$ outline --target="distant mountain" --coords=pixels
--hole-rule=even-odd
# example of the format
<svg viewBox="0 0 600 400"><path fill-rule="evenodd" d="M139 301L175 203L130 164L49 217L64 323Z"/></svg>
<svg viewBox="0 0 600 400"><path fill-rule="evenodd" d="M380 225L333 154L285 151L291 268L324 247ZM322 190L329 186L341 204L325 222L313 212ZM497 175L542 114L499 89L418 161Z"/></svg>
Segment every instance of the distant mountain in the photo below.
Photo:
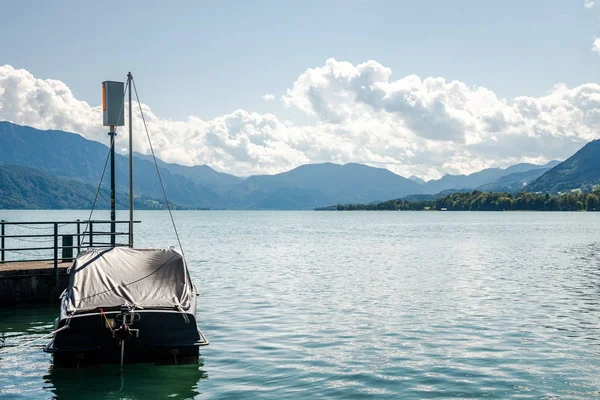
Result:
<svg viewBox="0 0 600 400"><path fill-rule="evenodd" d="M271 191L264 192L258 196L254 196L254 201L248 203L247 208L262 210L269 209L288 210L309 209L311 204L328 204L330 200L328 196L322 192L317 190L302 189L295 187L279 187Z"/></svg>
<svg viewBox="0 0 600 400"><path fill-rule="evenodd" d="M244 179L225 173L219 172L206 165L185 166L174 163L168 163L158 159L157 160L160 169L164 169L173 174L181 175L187 178L192 179L195 183L203 185L213 189L217 190L223 186L231 186L239 183ZM153 159L151 155L144 155L134 151L134 158L136 158L149 161L153 163Z"/></svg>
<svg viewBox="0 0 600 400"><path fill-rule="evenodd" d="M71 179L97 186L101 176L108 152L108 147L100 143L88 140L77 134L53 130L43 131L28 127L0 121L0 163L27 166L40 169L58 177ZM175 166L161 162L161 174L170 200L177 204L188 207L223 208L220 198L208 185L202 185L198 170L205 172L211 168ZM135 161L134 176L134 191L155 198L163 198L153 161L137 157ZM116 171L116 186L119 191L128 191L128 157L119 154L115 156ZM172 173L171 168L183 171L187 169L190 174ZM103 182L108 188L109 177L108 170Z"/></svg>
<svg viewBox="0 0 600 400"><path fill-rule="evenodd" d="M476 189L481 191L504 192L514 193L519 191L528 189L527 185L534 181L552 168L540 168L538 169L534 169L522 172L517 172L503 176L490 183L477 187Z"/></svg>
<svg viewBox="0 0 600 400"><path fill-rule="evenodd" d="M431 180L422 185L423 193L432 194L452 189L474 189L492 183L502 177L515 173L520 173L528 171L552 167L558 163L558 161L552 161L545 165L538 165L527 163L519 163L504 169L500 168L489 168L467 175L454 175L448 174L437 180Z"/></svg>
<svg viewBox="0 0 600 400"><path fill-rule="evenodd" d="M413 175L408 178L409 179L419 184L423 184L426 182L423 179L414 175Z"/></svg>
<svg viewBox="0 0 600 400"><path fill-rule="evenodd" d="M594 140L585 145L571 157L559 164L542 175L528 186L528 190L534 192L545 192L554 193L568 191L572 189L582 188L590 188L594 185L600 184L600 140Z"/></svg>
<svg viewBox="0 0 600 400"><path fill-rule="evenodd" d="M36 168L11 165L0 164L0 209L91 209L96 193L97 188L91 185L82 183L78 181L58 178ZM165 209L163 202L143 196L134 199L134 207L138 209ZM103 190L98 194L97 209L107 209L109 205L110 191ZM123 193L117 193L116 203L118 208L129 208L128 196Z"/></svg>
<svg viewBox="0 0 600 400"><path fill-rule="evenodd" d="M557 160L553 160L543 165L540 165L540 167L545 168L553 168L558 165L561 164L562 161Z"/></svg>
<svg viewBox="0 0 600 400"><path fill-rule="evenodd" d="M283 173L272 175L262 175L250 176L239 184L231 193L232 198L245 198L244 194L254 192L254 201L249 202L250 208L262 208L266 198L272 197L276 191L281 195L281 189L286 189L289 193L293 193L298 207L307 209L330 204L366 202L402 197L408 194L421 192L420 185L408 179L395 174L388 170L352 163L342 165L330 163L304 165Z"/></svg>

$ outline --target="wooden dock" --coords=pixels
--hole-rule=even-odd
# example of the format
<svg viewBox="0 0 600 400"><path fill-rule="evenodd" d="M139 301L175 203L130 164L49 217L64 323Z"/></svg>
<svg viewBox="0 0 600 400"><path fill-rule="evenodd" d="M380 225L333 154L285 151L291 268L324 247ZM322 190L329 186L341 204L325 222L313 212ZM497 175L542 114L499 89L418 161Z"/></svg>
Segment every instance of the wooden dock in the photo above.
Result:
<svg viewBox="0 0 600 400"><path fill-rule="evenodd" d="M44 270L47 269L51 270L52 273L54 268L54 263L51 261L26 261L24 262L0 263L0 274L5 272L9 273L12 271ZM67 268L71 266L73 262L68 262L64 263L59 263L57 268Z"/></svg>
<svg viewBox="0 0 600 400"><path fill-rule="evenodd" d="M58 264L58 286L53 262L35 261L29 262L7 263L0 264L0 306L4 307L17 304L30 303L49 303L56 302L61 292L67 287L68 281L67 269L72 265L72 262Z"/></svg>

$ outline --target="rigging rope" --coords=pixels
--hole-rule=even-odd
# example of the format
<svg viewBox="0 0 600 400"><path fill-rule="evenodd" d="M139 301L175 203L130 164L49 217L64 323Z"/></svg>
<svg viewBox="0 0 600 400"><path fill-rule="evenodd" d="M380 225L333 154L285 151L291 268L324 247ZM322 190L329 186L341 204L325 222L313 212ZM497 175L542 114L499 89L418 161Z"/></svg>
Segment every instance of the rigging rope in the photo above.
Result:
<svg viewBox="0 0 600 400"><path fill-rule="evenodd" d="M146 133L155 166L165 201L175 233L184 261L185 261L185 256L182 244L181 243L172 213L169 201L168 201L162 178L159 169L155 154L145 119L142 109L136 86L135 81L132 76L132 81L139 109Z"/></svg>
<svg viewBox="0 0 600 400"><path fill-rule="evenodd" d="M110 155L110 148L109 148L105 162L102 174L101 175L100 181L96 192L94 201L87 222L86 220L86 225L81 235L82 235L83 241L82 239L81 244L82 246L85 242L85 235L89 226L92 217L96 204L99 194L103 180L106 170Z"/></svg>

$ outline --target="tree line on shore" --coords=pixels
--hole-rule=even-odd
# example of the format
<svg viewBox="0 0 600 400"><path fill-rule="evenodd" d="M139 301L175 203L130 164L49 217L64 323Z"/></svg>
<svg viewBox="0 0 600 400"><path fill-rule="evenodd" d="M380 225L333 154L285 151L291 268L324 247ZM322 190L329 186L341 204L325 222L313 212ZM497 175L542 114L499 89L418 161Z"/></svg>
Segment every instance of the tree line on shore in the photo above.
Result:
<svg viewBox="0 0 600 400"><path fill-rule="evenodd" d="M341 204L334 206L317 208L317 210L334 210L343 211L366 210L387 210L394 211L399 210L404 211L437 210L460 211L545 211L600 211L600 191L586 193L580 192L567 193L558 195L522 192L516 194L497 192L484 192L476 190L472 192L460 193L452 193L434 200L413 201L402 199L395 199L377 203L361 204Z"/></svg>

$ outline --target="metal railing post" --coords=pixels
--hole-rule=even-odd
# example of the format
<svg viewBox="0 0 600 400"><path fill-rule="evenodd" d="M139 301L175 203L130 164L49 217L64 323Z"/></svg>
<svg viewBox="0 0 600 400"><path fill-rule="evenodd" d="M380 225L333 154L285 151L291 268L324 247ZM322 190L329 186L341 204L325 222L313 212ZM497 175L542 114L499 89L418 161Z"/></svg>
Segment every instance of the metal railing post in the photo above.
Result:
<svg viewBox="0 0 600 400"><path fill-rule="evenodd" d="M90 248L93 247L93 222L89 222L89 244Z"/></svg>
<svg viewBox="0 0 600 400"><path fill-rule="evenodd" d="M54 269L55 281L57 288L59 284L58 267L58 223L54 222L56 223L53 223L54 227Z"/></svg>
<svg viewBox="0 0 600 400"><path fill-rule="evenodd" d="M81 254L80 253L81 241L80 225L80 221L81 220L77 219L77 255Z"/></svg>
<svg viewBox="0 0 600 400"><path fill-rule="evenodd" d="M62 236L61 234L62 240L62 246L61 252L62 258L62 262L66 262L73 261L74 257L73 256L73 235L69 234L63 234Z"/></svg>
<svg viewBox="0 0 600 400"><path fill-rule="evenodd" d="M0 263L4 263L5 259L5 231L5 227L4 222L6 222L5 220L1 220L0 223Z"/></svg>

